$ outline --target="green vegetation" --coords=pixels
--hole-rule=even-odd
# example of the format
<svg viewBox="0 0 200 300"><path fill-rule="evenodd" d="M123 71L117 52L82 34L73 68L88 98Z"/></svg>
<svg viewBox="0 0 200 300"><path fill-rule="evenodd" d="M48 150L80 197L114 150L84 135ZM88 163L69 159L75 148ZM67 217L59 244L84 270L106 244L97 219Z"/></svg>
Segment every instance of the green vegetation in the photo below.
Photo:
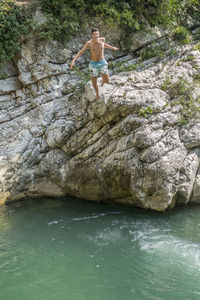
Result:
<svg viewBox="0 0 200 300"><path fill-rule="evenodd" d="M160 10L159 19L160 23L167 24L165 25L170 25L174 28L177 28L177 25L186 27L187 23L187 20L189 15L198 20L200 15L200 5L199 0L187 0L183 1L177 0L170 0L166 1L162 0L164 1L160 1Z"/></svg>
<svg viewBox="0 0 200 300"><path fill-rule="evenodd" d="M147 47L142 49L139 53L139 57L136 63L129 64L128 61L113 62L109 63L109 68L113 70L118 73L123 72L127 72L131 71L144 67L143 61L154 57L161 58L165 57L165 53L161 46L159 46L156 44L152 44Z"/></svg>
<svg viewBox="0 0 200 300"><path fill-rule="evenodd" d="M180 105L181 107L181 118L179 119L179 123L180 125L185 124L187 124L190 120L199 118L200 114L200 97L196 98L193 97L193 92L195 85L199 84L199 76L198 78L194 78L194 83L192 83L188 82L185 78L181 77L175 82L172 82L171 78L168 77L163 83L161 87L164 90L169 94L172 101L170 106Z"/></svg>
<svg viewBox="0 0 200 300"><path fill-rule="evenodd" d="M191 36L189 31L183 26L177 26L172 32L172 34L175 40L181 43L182 44L189 44L191 41Z"/></svg>
<svg viewBox="0 0 200 300"><path fill-rule="evenodd" d="M140 116L144 116L145 118L149 115L147 114L152 114L153 112L153 107L151 106L146 107L148 108L140 108L139 113Z"/></svg>
<svg viewBox="0 0 200 300"><path fill-rule="evenodd" d="M167 91L171 83L171 78L170 77L166 77L165 81L162 83L161 88L162 90Z"/></svg>
<svg viewBox="0 0 200 300"><path fill-rule="evenodd" d="M148 6L155 6L152 0L133 1L131 0L126 1L122 0L104 0L100 1L96 0L59 0L61 1L53 0L39 0L41 4L42 8L48 19L48 23L41 25L41 30L40 37L48 39L50 37L58 40L62 42L68 40L81 29L83 29L84 25L93 18L97 17L103 20L112 27L113 26L120 25L132 31L140 29L142 25L139 20L144 13L148 19Z"/></svg>
<svg viewBox="0 0 200 300"><path fill-rule="evenodd" d="M193 73L193 79L195 83L199 83L200 85L200 74L199 73L195 73L194 75Z"/></svg>
<svg viewBox="0 0 200 300"><path fill-rule="evenodd" d="M29 153L28 151L27 156L29 158L33 157L33 155L30 151Z"/></svg>
<svg viewBox="0 0 200 300"><path fill-rule="evenodd" d="M135 64L125 65L124 63L124 68L123 66L121 70L124 72L128 72L130 71L137 70L135 69L139 66L138 65L136 62Z"/></svg>
<svg viewBox="0 0 200 300"><path fill-rule="evenodd" d="M1 0L0 3L0 66L4 65L5 60L10 59L21 49L21 36L27 33L30 28L30 21L31 19L28 10L21 9L16 5L14 1Z"/></svg>
<svg viewBox="0 0 200 300"><path fill-rule="evenodd" d="M128 62L127 61L123 61L123 62L112 63L111 61L109 64L109 69L116 70L114 71L118 73L122 72L126 72L131 71L136 69L139 65L138 63L132 64L128 64Z"/></svg>
<svg viewBox="0 0 200 300"><path fill-rule="evenodd" d="M168 54L171 56L173 56L177 54L177 51L175 47L171 49Z"/></svg>
<svg viewBox="0 0 200 300"><path fill-rule="evenodd" d="M118 73L123 72L127 72L131 71L144 67L143 62L145 60L155 57L159 58L163 58L165 55L164 49L156 44L152 44L147 47L142 49L139 53L139 58L136 63L129 64L128 61L109 63L109 68L113 70Z"/></svg>
<svg viewBox="0 0 200 300"><path fill-rule="evenodd" d="M200 4L198 0L186 0L184 1L176 0L104 0L100 1L96 0L43 0L39 0L43 10L46 15L48 20L45 24L41 25L40 30L39 37L45 39L53 38L62 42L67 41L79 31L83 29L85 24L93 18L100 18L112 27L118 25L124 28L127 36L132 32L144 29L146 25L145 20L147 20L151 26L162 24L170 26L176 39L182 42L189 42L189 33L185 27L187 23L188 15L198 18L200 17Z"/></svg>
<svg viewBox="0 0 200 300"><path fill-rule="evenodd" d="M156 44L153 44L141 50L141 54L140 58L142 61L148 59L155 57L159 57L161 58L165 56L164 51L161 46L160 46Z"/></svg>
<svg viewBox="0 0 200 300"><path fill-rule="evenodd" d="M2 73L0 73L0 80L5 79L9 78L8 77L8 75L4 72Z"/></svg>
<svg viewBox="0 0 200 300"><path fill-rule="evenodd" d="M200 52L200 43L198 42L194 47L193 49L195 50L199 50Z"/></svg>
<svg viewBox="0 0 200 300"><path fill-rule="evenodd" d="M84 70L80 70L77 66L74 66L74 71L76 71L76 75L78 76L80 81L82 81L84 85L90 80L90 76L89 71L88 69Z"/></svg>
<svg viewBox="0 0 200 300"><path fill-rule="evenodd" d="M0 0L0 67L8 59L12 58L20 49L22 37L26 35L32 30L39 39L54 39L64 43L68 41L93 20L100 20L112 27L118 26L124 29L124 41L130 41L129 34L139 30L145 30L147 21L152 26L160 24L164 24L171 28L173 37L181 43L186 43L190 42L190 32L186 29L188 16L190 15L197 20L200 18L200 0L186 0L182 1L178 0L104 0L48 0L37 0L43 11L46 17L46 21L41 26L33 23L30 12L27 8L17 6L14 0ZM148 48L142 52L143 59L158 56L162 57L163 53L158 46L154 45ZM127 69L130 70L131 66Z"/></svg>
<svg viewBox="0 0 200 300"><path fill-rule="evenodd" d="M191 61L195 60L195 59L194 55L188 54L190 55L186 55L188 56L183 60L186 61Z"/></svg>

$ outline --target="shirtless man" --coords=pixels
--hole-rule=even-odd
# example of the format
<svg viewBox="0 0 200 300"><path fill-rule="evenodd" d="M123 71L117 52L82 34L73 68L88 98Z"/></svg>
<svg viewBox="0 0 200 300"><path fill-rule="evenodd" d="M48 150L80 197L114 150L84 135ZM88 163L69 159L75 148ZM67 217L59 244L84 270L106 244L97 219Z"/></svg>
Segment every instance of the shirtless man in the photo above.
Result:
<svg viewBox="0 0 200 300"><path fill-rule="evenodd" d="M92 32L92 39L88 41L87 42L74 58L71 63L70 67L71 71L76 61L89 47L91 55L91 59L89 64L89 68L93 87L95 89L97 100L99 97L99 92L97 82L97 78L99 73L101 73L102 77L102 82L101 86L105 85L103 84L109 82L109 77L107 63L105 59L104 58L104 48L108 48L114 50L120 50L117 48L109 45L105 43L105 38L103 37L99 37L99 33L98 29L94 28L91 32Z"/></svg>

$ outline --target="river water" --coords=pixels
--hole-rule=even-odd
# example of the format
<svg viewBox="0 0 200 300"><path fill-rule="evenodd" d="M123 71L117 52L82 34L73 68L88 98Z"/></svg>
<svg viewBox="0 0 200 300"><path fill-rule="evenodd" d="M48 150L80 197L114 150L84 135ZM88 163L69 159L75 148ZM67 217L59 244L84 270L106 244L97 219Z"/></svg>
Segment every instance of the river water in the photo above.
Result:
<svg viewBox="0 0 200 300"><path fill-rule="evenodd" d="M53 200L20 202L0 208L0 300L114 300L183 299L200 299L200 208L195 207L177 208L163 214L119 206L111 206L103 204L95 204L72 199L66 200Z"/></svg>

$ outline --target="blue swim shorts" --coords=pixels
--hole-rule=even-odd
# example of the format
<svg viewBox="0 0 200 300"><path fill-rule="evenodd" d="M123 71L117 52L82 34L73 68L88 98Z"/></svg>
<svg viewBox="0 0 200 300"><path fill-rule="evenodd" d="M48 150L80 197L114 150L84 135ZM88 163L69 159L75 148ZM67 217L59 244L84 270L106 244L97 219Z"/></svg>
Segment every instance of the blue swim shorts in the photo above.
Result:
<svg viewBox="0 0 200 300"><path fill-rule="evenodd" d="M104 58L104 60L96 61L90 61L89 66L90 73L91 77L97 77L99 73L102 74L108 74L108 71L107 62Z"/></svg>

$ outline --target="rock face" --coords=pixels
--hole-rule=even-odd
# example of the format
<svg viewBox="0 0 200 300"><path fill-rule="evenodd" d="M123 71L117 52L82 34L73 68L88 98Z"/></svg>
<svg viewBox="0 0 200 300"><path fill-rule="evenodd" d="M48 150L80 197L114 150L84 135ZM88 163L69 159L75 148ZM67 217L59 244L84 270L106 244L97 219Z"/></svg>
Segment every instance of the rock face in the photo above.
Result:
<svg viewBox="0 0 200 300"><path fill-rule="evenodd" d="M182 75L192 84L200 69L200 52L191 46L177 48L176 56L168 56L157 62L153 59L144 62L136 70L113 75L109 83L100 88L101 97L97 101L90 83L84 83L85 78L77 72L68 70L72 54L70 50L64 49L54 42L37 46L29 43L23 46L22 52L17 62L17 72L14 76L0 81L0 204L26 197L53 196L62 196L69 195L94 201L118 202L133 206L162 211L175 206L200 202L200 120L194 120L185 125L178 124L181 114L180 105L172 106L172 100L167 92L160 88L169 76L175 83ZM130 66L133 61L133 56L127 56L116 61L124 61ZM197 84L194 89L194 97L198 97L199 89ZM186 60L189 54L194 59ZM85 62L83 60L82 68L84 73Z"/></svg>

